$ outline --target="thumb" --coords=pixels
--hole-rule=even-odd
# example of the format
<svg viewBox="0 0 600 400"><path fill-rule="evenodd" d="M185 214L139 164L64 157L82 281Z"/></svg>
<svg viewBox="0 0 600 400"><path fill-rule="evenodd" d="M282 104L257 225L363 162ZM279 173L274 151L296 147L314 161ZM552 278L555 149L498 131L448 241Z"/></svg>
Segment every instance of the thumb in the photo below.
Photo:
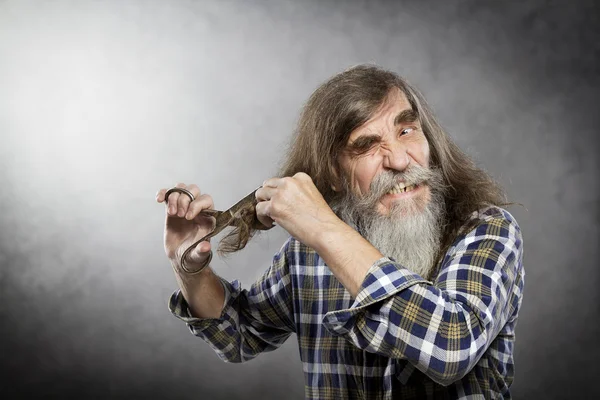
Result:
<svg viewBox="0 0 600 400"><path fill-rule="evenodd" d="M199 266L203 264L209 256L212 246L209 241L202 241L188 254L186 262L189 260L190 264Z"/></svg>

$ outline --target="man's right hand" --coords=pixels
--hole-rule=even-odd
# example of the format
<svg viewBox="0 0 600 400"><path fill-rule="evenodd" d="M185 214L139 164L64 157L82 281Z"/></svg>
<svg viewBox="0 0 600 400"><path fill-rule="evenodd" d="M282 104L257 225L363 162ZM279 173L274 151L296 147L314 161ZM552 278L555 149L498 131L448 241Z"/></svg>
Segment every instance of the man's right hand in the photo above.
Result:
<svg viewBox="0 0 600 400"><path fill-rule="evenodd" d="M201 194L197 184L187 185L179 182L175 187L188 189L195 196L193 203L187 195L179 192L172 192L166 200L164 195L168 189L160 189L156 195L156 202L161 203L165 202L166 208L166 216L164 234L164 246L166 254L172 262L181 268L181 257L186 249L192 244L206 235L214 228L215 218L201 214L202 210L214 208L212 197L207 194ZM200 268L209 256L211 245L209 241L203 241L197 245L195 249L189 253L186 259L186 266L191 269Z"/></svg>

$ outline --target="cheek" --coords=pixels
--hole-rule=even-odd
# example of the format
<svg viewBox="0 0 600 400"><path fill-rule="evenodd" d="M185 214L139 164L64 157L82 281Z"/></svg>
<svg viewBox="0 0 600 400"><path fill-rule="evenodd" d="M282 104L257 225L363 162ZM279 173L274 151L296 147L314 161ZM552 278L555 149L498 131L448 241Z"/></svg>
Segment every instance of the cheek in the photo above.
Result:
<svg viewBox="0 0 600 400"><path fill-rule="evenodd" d="M355 173L354 177L356 184L359 188L361 194L365 194L369 192L371 184L373 180L377 174L380 164L373 162L368 162L374 160L366 160L366 159L355 168Z"/></svg>
<svg viewBox="0 0 600 400"><path fill-rule="evenodd" d="M411 153L411 157L420 165L424 167L428 167L430 159L430 150L429 145L426 139L423 136L421 139L413 143Z"/></svg>
<svg viewBox="0 0 600 400"><path fill-rule="evenodd" d="M430 156L430 151L428 143L425 143L423 146L423 150L424 158L423 160L424 166L429 166Z"/></svg>
<svg viewBox="0 0 600 400"><path fill-rule="evenodd" d="M343 160L340 164L345 172L347 180L350 184L351 190L360 195L363 195L369 192L371 183L379 171L382 164L372 157L364 157L353 160Z"/></svg>

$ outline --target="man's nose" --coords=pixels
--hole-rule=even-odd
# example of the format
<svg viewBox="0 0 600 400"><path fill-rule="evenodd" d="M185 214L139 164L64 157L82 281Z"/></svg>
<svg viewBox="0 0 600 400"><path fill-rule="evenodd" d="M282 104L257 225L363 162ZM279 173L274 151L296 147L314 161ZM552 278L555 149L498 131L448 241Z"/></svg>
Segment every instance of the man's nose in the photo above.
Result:
<svg viewBox="0 0 600 400"><path fill-rule="evenodd" d="M410 157L407 150L406 146L396 143L396 144L388 146L384 154L383 166L388 169L393 169L398 171L402 171L406 169L410 162Z"/></svg>

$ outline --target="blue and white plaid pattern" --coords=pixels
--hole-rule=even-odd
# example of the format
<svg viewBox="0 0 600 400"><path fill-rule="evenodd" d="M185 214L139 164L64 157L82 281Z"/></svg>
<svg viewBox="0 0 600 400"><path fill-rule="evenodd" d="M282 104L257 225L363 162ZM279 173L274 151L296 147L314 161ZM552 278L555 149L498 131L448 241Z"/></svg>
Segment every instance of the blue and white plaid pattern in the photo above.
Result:
<svg viewBox="0 0 600 400"><path fill-rule="evenodd" d="M439 273L434 282L427 281L389 258L381 258L369 269L356 299L352 298L314 251L291 237L274 257L271 267L249 290L242 290L238 281L232 283L222 280L226 293L225 305L220 319L191 318L186 302L178 290L172 295L169 306L172 313L188 324L193 334L206 340L225 362L241 362L250 360L262 352L276 349L293 333L297 334L305 378L305 395L307 399L369 399L510 398L509 388L513 380L514 370L513 358L514 330L522 298L524 271L522 265L522 240L519 226L509 212L496 207L490 207L472 214L478 221L473 229L457 238L441 262Z"/></svg>

